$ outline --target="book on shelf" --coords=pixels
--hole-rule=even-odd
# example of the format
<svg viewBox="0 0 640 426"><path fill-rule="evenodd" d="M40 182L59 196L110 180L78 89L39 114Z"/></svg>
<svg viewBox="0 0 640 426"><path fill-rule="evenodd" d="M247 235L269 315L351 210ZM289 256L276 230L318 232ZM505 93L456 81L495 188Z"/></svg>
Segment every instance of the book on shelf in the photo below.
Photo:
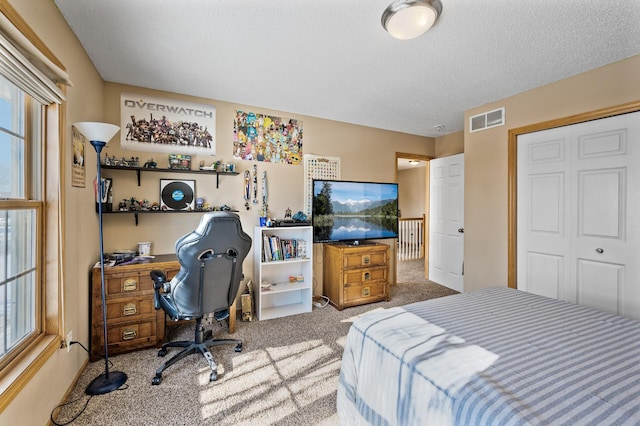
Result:
<svg viewBox="0 0 640 426"><path fill-rule="evenodd" d="M267 262L274 261L279 261L306 257L306 241L297 239L281 238L279 236L271 235L273 236L265 235L263 237L263 261Z"/></svg>

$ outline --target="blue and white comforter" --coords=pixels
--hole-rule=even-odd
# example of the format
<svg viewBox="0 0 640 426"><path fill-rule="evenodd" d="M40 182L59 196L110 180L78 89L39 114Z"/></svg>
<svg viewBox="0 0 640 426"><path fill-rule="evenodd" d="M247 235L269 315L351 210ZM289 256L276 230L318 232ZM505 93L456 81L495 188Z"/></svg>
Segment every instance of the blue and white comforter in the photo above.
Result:
<svg viewBox="0 0 640 426"><path fill-rule="evenodd" d="M640 425L640 322L519 291L501 287L436 299L368 314L355 321L349 332L342 361L337 398L338 413L343 425L536 425Z"/></svg>

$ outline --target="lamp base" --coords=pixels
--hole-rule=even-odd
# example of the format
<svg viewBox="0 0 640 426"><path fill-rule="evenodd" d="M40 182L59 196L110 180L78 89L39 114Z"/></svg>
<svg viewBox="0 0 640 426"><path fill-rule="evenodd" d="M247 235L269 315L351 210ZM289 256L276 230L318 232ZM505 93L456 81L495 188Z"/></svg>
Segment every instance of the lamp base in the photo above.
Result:
<svg viewBox="0 0 640 426"><path fill-rule="evenodd" d="M124 372L114 371L108 374L104 373L94 379L86 388L85 393L89 395L100 395L108 393L121 387L127 381L127 376Z"/></svg>

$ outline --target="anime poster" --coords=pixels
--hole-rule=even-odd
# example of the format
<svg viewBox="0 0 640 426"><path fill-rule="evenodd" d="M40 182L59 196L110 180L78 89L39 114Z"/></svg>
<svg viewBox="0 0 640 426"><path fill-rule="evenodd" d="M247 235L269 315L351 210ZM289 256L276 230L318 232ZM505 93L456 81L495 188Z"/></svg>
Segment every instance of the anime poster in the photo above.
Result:
<svg viewBox="0 0 640 426"><path fill-rule="evenodd" d="M120 109L121 113L121 145L123 149L159 152L172 154L215 155L216 151L215 137L216 121L216 111L214 106L182 102L177 100L159 98L143 95L127 93L122 93Z"/></svg>
<svg viewBox="0 0 640 426"><path fill-rule="evenodd" d="M72 139L73 151L72 174L72 187L85 187L85 155L86 139L82 133L80 133L76 127L72 125Z"/></svg>
<svg viewBox="0 0 640 426"><path fill-rule="evenodd" d="M297 165L301 164L303 139L302 121L294 119L287 119L237 110L234 122L234 158L245 160Z"/></svg>

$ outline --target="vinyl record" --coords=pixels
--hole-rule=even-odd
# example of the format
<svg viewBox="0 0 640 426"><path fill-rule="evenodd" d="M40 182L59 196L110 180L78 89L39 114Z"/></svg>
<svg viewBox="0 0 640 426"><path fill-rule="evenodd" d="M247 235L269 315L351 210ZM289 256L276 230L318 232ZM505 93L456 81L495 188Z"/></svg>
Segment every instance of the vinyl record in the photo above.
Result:
<svg viewBox="0 0 640 426"><path fill-rule="evenodd" d="M161 195L161 202L170 209L177 210L186 210L193 207L194 196L193 189L191 186L184 182L176 181L171 181L162 188Z"/></svg>

